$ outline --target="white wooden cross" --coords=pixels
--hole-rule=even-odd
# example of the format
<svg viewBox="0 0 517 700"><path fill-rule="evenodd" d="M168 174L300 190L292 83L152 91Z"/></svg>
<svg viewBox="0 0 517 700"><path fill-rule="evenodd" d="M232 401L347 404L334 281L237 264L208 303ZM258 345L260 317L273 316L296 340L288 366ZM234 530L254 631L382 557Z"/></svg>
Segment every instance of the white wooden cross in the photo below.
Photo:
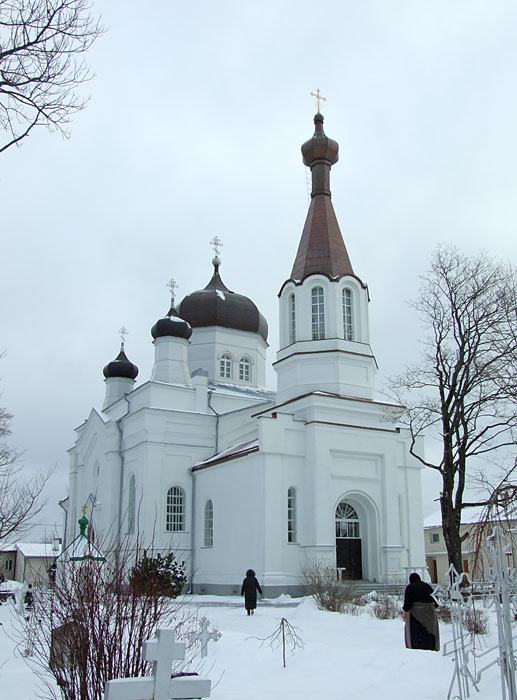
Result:
<svg viewBox="0 0 517 700"><path fill-rule="evenodd" d="M143 652L144 660L153 661L152 676L116 679L108 681L105 688L104 700L161 700L203 698L210 697L211 680L204 678L187 676L171 678L172 661L183 660L185 655L185 643L176 642L174 630L170 629L158 628L154 639L145 642Z"/></svg>
<svg viewBox="0 0 517 700"><path fill-rule="evenodd" d="M200 630L196 632L192 632L187 635L187 637L191 643L198 641L201 643L201 657L207 657L207 647L208 641L212 640L217 641L223 635L216 629L214 629L210 632L208 632L209 620L204 616L200 621Z"/></svg>

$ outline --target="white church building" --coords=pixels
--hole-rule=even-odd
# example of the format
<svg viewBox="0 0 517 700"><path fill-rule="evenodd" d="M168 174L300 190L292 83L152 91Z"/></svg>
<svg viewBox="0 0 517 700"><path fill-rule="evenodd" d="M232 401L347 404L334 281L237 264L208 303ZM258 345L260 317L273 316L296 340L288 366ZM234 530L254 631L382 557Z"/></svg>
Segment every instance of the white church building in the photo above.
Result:
<svg viewBox="0 0 517 700"><path fill-rule="evenodd" d="M389 405L374 399L374 381L377 365L369 341L368 288L353 270L332 205L330 186L330 169L338 160L338 144L324 135L322 114L314 116L315 134L302 147L303 161L312 171L312 198L292 270L285 281L279 280L280 342L274 365L278 380L277 392L265 390L267 323L251 299L229 290L222 281L217 247L210 281L205 288L189 294L175 307L174 293L169 313L152 327L155 361L150 379L136 385L138 370L123 351L104 368L106 391L103 409L94 409L77 431L76 441L70 452L69 496L62 504L66 511L65 545L74 539L84 503L97 543L113 548L137 542L161 552L173 549L180 561L185 560L194 593L238 594L246 569L254 568L268 598L283 593L300 594L300 568L314 560L325 562L352 578L388 583L405 581L410 570L425 571L420 465L409 453L409 435L389 419Z"/></svg>

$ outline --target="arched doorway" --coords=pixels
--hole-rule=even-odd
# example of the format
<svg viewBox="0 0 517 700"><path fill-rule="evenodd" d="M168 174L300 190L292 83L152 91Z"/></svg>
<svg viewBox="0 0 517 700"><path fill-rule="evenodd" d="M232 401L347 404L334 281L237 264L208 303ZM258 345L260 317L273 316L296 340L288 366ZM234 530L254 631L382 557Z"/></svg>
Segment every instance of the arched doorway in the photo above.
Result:
<svg viewBox="0 0 517 700"><path fill-rule="evenodd" d="M338 505L335 512L336 550L336 565L343 578L362 579L362 555L359 518L355 509L350 504L345 501L341 501Z"/></svg>

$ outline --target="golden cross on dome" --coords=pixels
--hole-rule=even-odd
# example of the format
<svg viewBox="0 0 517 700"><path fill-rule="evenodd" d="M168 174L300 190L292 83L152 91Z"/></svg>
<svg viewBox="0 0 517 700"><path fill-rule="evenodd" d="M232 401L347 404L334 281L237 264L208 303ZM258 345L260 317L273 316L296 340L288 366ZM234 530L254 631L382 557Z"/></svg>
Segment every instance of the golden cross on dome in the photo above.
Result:
<svg viewBox="0 0 517 700"><path fill-rule="evenodd" d="M85 503L82 507L82 513L83 517L86 516L87 506Z"/></svg>
<svg viewBox="0 0 517 700"><path fill-rule="evenodd" d="M224 245L216 234L209 243L212 245L216 256L219 256L220 248Z"/></svg>
<svg viewBox="0 0 517 700"><path fill-rule="evenodd" d="M171 296L172 303L174 303L175 299L175 290L178 286L176 282L172 277L168 282L167 287L169 288Z"/></svg>
<svg viewBox="0 0 517 700"><path fill-rule="evenodd" d="M122 326L118 331L122 342L123 344L125 343L125 339L128 333L128 332L125 326Z"/></svg>
<svg viewBox="0 0 517 700"><path fill-rule="evenodd" d="M311 91L311 96L315 97L317 102L317 113L320 113L320 101L326 101L326 98L320 95L320 90L318 89L317 88L316 93L312 92Z"/></svg>

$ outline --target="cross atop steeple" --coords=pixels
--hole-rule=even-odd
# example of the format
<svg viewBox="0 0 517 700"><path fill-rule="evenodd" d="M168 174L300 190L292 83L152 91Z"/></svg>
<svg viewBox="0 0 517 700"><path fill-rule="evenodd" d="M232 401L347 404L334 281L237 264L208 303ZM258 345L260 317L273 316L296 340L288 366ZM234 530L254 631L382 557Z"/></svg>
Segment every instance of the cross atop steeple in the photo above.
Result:
<svg viewBox="0 0 517 700"><path fill-rule="evenodd" d="M316 93L312 92L311 91L311 96L315 97L316 98L317 106L317 113L320 114L320 101L326 101L326 98L320 95L320 90L318 89L317 88Z"/></svg>
<svg viewBox="0 0 517 700"><path fill-rule="evenodd" d="M167 286L170 290L171 298L172 305L174 305L175 299L175 291L178 287L177 283L176 282L172 277L168 282Z"/></svg>
<svg viewBox="0 0 517 700"><path fill-rule="evenodd" d="M125 326L122 326L118 331L123 345L125 344L125 340L128 333L128 332Z"/></svg>
<svg viewBox="0 0 517 700"><path fill-rule="evenodd" d="M217 235L215 235L211 240L209 243L212 245L216 256L219 256L220 248L223 247L223 243Z"/></svg>

